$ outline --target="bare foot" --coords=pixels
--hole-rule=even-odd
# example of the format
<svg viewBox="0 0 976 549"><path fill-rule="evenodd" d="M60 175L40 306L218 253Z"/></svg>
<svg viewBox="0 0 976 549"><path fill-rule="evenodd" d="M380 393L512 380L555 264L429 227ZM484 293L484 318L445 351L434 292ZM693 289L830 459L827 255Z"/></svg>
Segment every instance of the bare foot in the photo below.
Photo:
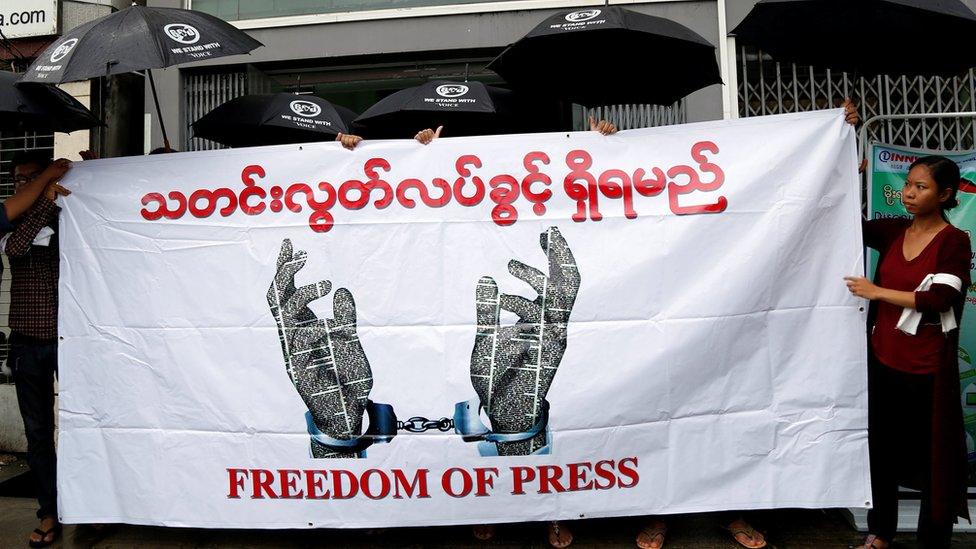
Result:
<svg viewBox="0 0 976 549"><path fill-rule="evenodd" d="M637 546L642 549L661 549L664 545L667 526L665 522L657 519L652 519L639 533L636 539Z"/></svg>
<svg viewBox="0 0 976 549"><path fill-rule="evenodd" d="M563 549L570 546L573 540L573 536L571 530L567 527L565 523L557 521L551 521L548 526L548 540L550 545L557 549Z"/></svg>
<svg viewBox="0 0 976 549"><path fill-rule="evenodd" d="M749 523L742 519L737 519L728 525L727 529L731 532L736 542L748 549L761 549L767 545L763 535L752 527Z"/></svg>

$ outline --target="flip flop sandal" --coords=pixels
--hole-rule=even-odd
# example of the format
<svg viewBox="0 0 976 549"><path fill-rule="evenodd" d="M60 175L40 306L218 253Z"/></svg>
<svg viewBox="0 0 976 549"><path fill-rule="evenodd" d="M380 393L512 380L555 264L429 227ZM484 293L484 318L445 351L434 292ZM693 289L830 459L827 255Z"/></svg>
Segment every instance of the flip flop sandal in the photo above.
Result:
<svg viewBox="0 0 976 549"><path fill-rule="evenodd" d="M642 529L636 542L637 547L641 549L650 549L650 546L641 545L639 538L640 534L643 534L652 541L660 536L661 542L657 549L663 549L668 526L664 525L651 527L649 526Z"/></svg>
<svg viewBox="0 0 976 549"><path fill-rule="evenodd" d="M47 530L42 530L39 528L34 529L33 532L39 535L41 539L36 541L34 540L28 540L29 547L36 548L41 548L49 546L56 542L59 539L62 532L62 526L60 523ZM50 535L52 536L50 540L46 539Z"/></svg>
<svg viewBox="0 0 976 549"><path fill-rule="evenodd" d="M761 545L748 545L740 541L737 536L740 535L744 535L755 543L757 531L751 526L747 526L749 527L725 528L732 536L734 541L747 549L761 549L767 546L766 540L764 538Z"/></svg>
<svg viewBox="0 0 976 549"><path fill-rule="evenodd" d="M570 529L564 526L559 521L553 521L549 523L548 530L548 541L551 546L558 549L568 547L572 544L573 538ZM561 530L565 531L569 538L568 542L564 545L559 545L559 540L561 536Z"/></svg>

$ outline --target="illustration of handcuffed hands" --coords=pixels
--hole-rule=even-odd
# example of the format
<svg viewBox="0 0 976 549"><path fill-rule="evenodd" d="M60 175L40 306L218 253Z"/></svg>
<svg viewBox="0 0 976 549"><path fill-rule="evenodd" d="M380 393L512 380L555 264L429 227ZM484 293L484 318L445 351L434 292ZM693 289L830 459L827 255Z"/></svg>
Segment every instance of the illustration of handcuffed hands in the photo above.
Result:
<svg viewBox="0 0 976 549"><path fill-rule="evenodd" d="M333 296L333 318L324 320L318 318L308 306L312 301L328 296L332 284L326 280L299 287L295 286L295 275L306 265L305 251L293 251L292 243L287 238L282 244L277 263L277 271L267 294L267 301L276 322L287 374L309 410L310 428L338 442L331 447L318 442L313 435L311 450L314 457L356 457L357 451L337 451L343 442L360 438L368 396L373 384L371 369L357 335L356 307L352 294L345 288L338 289Z"/></svg>
<svg viewBox="0 0 976 549"><path fill-rule="evenodd" d="M548 274L517 260L511 260L507 266L511 274L529 285L538 295L533 301L517 295L500 294L495 280L489 276L480 278L476 290L476 307L477 329L470 365L471 381L495 433L528 433L545 421L548 411L546 397L567 346L567 326L580 285L580 276L575 259L565 239L554 226L540 235L540 245L548 260ZM495 441L498 455L529 455L547 446L547 434L543 428L529 440ZM500 316L501 310L509 311L519 318L514 325L502 326Z"/></svg>
<svg viewBox="0 0 976 549"><path fill-rule="evenodd" d="M554 226L540 235L540 245L548 260L548 274L514 259L507 264L510 273L528 284L538 295L532 300L516 295L500 294L495 279L484 275L476 286L476 336L470 363L471 382L478 398L464 422L468 428L473 422L485 430L474 439L493 442L498 455L526 455L538 452L547 446L548 392L567 346L567 326L580 285L580 277L574 256L562 234ZM356 332L356 305L350 292L342 287L334 293L333 319L319 320L307 305L328 294L332 286L327 280L296 288L294 275L305 266L306 252L294 252L288 239L282 244L274 280L267 294L268 304L276 321L287 373L309 410L313 457L356 457L359 453L336 451L336 446L362 436L362 419L367 406L372 383L371 369ZM501 325L501 310L512 312L519 318L514 325ZM477 416L482 408L487 414L492 429L483 428ZM463 433L455 413L454 428ZM374 431L374 416L370 412L370 431ZM317 439L331 439L331 444L318 444ZM387 415L395 425L396 420L391 408Z"/></svg>

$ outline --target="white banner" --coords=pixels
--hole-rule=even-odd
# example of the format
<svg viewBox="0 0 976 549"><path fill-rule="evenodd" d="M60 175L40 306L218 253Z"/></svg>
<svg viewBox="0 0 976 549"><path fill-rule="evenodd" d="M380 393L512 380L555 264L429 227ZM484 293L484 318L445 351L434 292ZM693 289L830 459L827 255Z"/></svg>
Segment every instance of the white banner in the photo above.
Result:
<svg viewBox="0 0 976 549"><path fill-rule="evenodd" d="M363 142L354 152L326 143L76 162L65 183L75 193L61 201L59 497L64 522L117 522L205 527L349 527L458 524L781 507L869 506L864 304L849 295L841 277L864 272L853 131L836 111L627 131L607 138L593 132L441 139L425 147L411 140Z"/></svg>

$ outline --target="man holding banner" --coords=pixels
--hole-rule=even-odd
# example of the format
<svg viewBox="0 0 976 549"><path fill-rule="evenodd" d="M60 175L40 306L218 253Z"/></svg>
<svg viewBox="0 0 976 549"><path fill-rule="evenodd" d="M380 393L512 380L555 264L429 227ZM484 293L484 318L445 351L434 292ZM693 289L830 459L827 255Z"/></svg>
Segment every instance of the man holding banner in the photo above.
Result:
<svg viewBox="0 0 976 549"><path fill-rule="evenodd" d="M0 248L8 256L11 267L11 297L9 321L11 330L8 360L15 380L18 405L23 420L28 446L28 462L34 477L39 507L37 514L41 524L30 535L29 544L33 547L44 547L57 539L61 528L57 514L54 397L54 380L57 374L57 328L59 256L56 228L59 208L55 203L56 196L71 194L50 175L67 172L68 161L50 162L48 158L37 154L16 156L11 163L17 192L46 178L46 188L30 208L0 240Z"/></svg>

